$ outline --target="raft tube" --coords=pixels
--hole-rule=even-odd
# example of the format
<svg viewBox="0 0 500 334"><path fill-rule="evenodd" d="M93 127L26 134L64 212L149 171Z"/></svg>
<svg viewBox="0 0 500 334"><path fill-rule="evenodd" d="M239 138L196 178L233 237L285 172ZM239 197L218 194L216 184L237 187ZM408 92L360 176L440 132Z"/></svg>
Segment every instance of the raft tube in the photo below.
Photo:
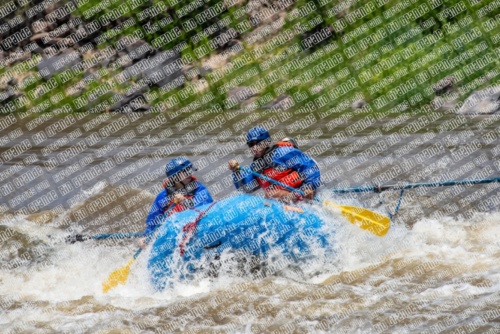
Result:
<svg viewBox="0 0 500 334"><path fill-rule="evenodd" d="M298 263L314 256L314 251L319 247L328 249L332 228L323 228L324 223L313 211L311 205L291 206L275 201L245 194L241 194L215 203L202 206L194 210L187 210L170 216L158 229L158 234L150 253L148 265L152 283L156 290L163 290L169 281L190 279L193 273L207 267L208 263L219 258L224 253L248 254L263 259L276 255L283 256ZM196 220L199 218L195 231L188 240L183 240L188 232L183 231L184 226ZM182 256L181 248L185 251Z"/></svg>

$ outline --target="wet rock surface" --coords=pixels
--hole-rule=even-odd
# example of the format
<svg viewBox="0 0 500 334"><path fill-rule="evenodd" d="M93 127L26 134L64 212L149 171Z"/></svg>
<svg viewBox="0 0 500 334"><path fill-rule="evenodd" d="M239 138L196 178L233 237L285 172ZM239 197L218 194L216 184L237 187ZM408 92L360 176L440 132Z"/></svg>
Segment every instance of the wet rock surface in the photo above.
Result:
<svg viewBox="0 0 500 334"><path fill-rule="evenodd" d="M279 97L272 101L262 106L262 109L267 110L285 110L289 108L290 103L294 103L290 95L287 94L283 94L279 96Z"/></svg>
<svg viewBox="0 0 500 334"><path fill-rule="evenodd" d="M473 92L464 102L462 106L457 113L460 114L491 114L496 113L500 111L500 86L492 86L482 90Z"/></svg>
<svg viewBox="0 0 500 334"><path fill-rule="evenodd" d="M114 112L119 112L142 111L148 111L151 107L147 102L142 92L135 92L129 95L123 94L118 94L114 97L120 100L111 106L110 105L109 111Z"/></svg>
<svg viewBox="0 0 500 334"><path fill-rule="evenodd" d="M38 71L40 71L46 78L50 78L55 75L62 72L71 67L79 63L82 59L81 55L77 52L72 49L66 49L61 54L50 57L44 57L37 66Z"/></svg>

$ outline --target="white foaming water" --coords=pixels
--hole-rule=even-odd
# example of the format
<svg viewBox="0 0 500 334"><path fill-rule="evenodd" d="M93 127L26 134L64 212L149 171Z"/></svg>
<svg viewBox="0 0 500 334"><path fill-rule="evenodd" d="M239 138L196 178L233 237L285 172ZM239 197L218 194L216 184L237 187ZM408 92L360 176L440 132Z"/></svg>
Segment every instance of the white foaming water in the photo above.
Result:
<svg viewBox="0 0 500 334"><path fill-rule="evenodd" d="M376 307L381 300L401 294L409 296L407 272L425 271L426 275L436 276L441 285L422 284L419 299L428 301L431 310L434 304L441 305L458 295L478 297L483 294L494 294L500 289L500 270L498 264L500 253L500 213L478 214L471 221L455 220L445 217L438 220L422 219L409 230L404 226L393 224L385 237L377 237L349 223L342 216L326 218L329 228L336 231L334 238L335 258L328 264L312 261L309 268L304 267L307 278L292 276L300 284L319 284L330 277L355 271L361 272L352 283L343 281L353 294L352 298L365 297L368 309ZM216 278L202 278L192 283L178 283L171 289L156 293L150 285L146 266L150 250L146 249L133 264L127 284L114 289L103 295L101 284L112 271L126 264L138 247L131 241L108 247L97 241L89 241L70 245L63 242L53 244L44 236L48 231L57 240L62 240L68 234L48 225L42 226L17 216L16 220L0 222L33 239L47 242L48 262L37 263L35 258L29 266L22 266L9 270L1 269L0 294L4 300L9 299L23 303L35 303L28 313L21 307L15 307L0 316L0 324L5 328L20 322L33 323L58 322L57 330L72 329L71 324L77 322L86 327L96 329L97 323L110 321L100 312L76 312L65 310L61 303L81 300L81 304L91 304L97 309L106 308L118 319L127 319L129 313L158 308L174 302L182 302L187 297L216 295L239 283L246 282L250 278L220 275ZM395 261L406 261L408 270L401 273ZM380 280L392 287L384 290L371 284ZM439 271L451 272L451 277L439 277ZM486 281L485 285L471 284L477 279ZM290 282L286 277L294 272L283 271L285 282ZM318 250L316 254L319 258L325 254ZM283 283L283 277L274 280ZM75 305L67 307L73 311ZM379 267L384 269L377 273Z"/></svg>

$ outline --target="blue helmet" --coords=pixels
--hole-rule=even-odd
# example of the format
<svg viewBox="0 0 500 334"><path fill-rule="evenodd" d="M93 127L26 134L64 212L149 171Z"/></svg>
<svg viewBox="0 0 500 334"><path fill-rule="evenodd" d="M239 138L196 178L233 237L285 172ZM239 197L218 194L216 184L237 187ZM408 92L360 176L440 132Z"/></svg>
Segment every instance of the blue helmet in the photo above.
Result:
<svg viewBox="0 0 500 334"><path fill-rule="evenodd" d="M255 141L259 142L267 139L271 139L270 135L268 131L262 127L258 126L257 126L250 129L247 134L247 144L253 141Z"/></svg>
<svg viewBox="0 0 500 334"><path fill-rule="evenodd" d="M167 177L171 177L179 172L189 168L189 169L196 170L188 159L180 157L173 159L167 163L166 168L166 173Z"/></svg>

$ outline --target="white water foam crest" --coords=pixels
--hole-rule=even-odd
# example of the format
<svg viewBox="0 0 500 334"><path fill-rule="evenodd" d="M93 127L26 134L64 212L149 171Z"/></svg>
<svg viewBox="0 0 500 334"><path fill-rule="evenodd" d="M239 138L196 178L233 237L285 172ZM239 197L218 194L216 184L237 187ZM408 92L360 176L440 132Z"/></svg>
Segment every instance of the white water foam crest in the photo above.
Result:
<svg viewBox="0 0 500 334"><path fill-rule="evenodd" d="M185 263L181 258L179 252L174 252L173 262L171 266L173 272L172 277L169 281L173 286L167 287L160 294L170 299L178 297L188 297L200 293L207 293L215 289L224 288L236 283L245 281L249 281L249 275L240 276L242 270L248 270L249 266L244 269L235 270L237 264L235 259L242 260L241 255L226 250L221 254L220 259L217 263L221 265L218 271L218 275L215 279L206 277L206 270L197 272L192 274L193 280L189 281L182 281L181 276L185 269ZM269 253L269 259L266 261L268 266L278 263L284 259L281 249L276 248L272 248ZM202 258L201 260L193 261L195 267L208 267L206 259ZM315 249L315 254L324 256L323 251L320 247L315 247L315 240L311 240L309 244ZM182 235L178 235L177 245L181 241ZM244 256L247 261L251 261L250 256ZM148 275L145 271L143 278ZM241 265L241 260L237 262ZM261 239L266 236L260 236Z"/></svg>
<svg viewBox="0 0 500 334"><path fill-rule="evenodd" d="M101 192L107 187L111 185L108 182L104 181L100 181L96 183L92 186L92 187L86 190L84 189L81 190L81 192L84 196L84 200L96 195L97 195Z"/></svg>
<svg viewBox="0 0 500 334"><path fill-rule="evenodd" d="M452 296L459 292L473 294L498 291L500 284L500 274L497 263L500 255L500 224L500 213L477 214L472 220L464 221L443 218L439 220L423 219L414 224L412 231L398 224L393 224L387 235L381 238L373 235L349 223L341 216L326 218L328 227L335 230L335 249L338 255L326 272L311 277L308 283L319 283L324 277L362 268L391 259L411 259L417 261L429 259L437 259L450 265L465 263L470 266L483 266L485 270L478 268L479 276L489 280L492 284L486 290L470 284L457 282L443 287L429 289L425 293L443 296ZM150 285L147 268L150 247L145 250L133 264L127 284L113 289L107 294L103 294L101 284L112 271L126 264L137 249L135 242L124 246L103 247L98 241L88 241L84 243L69 244L61 243L53 246L52 260L54 264L47 267L34 264L27 267L21 267L8 271L2 270L1 275L0 296L14 296L16 300L29 301L46 301L50 303L77 300L84 297L91 296L104 305L110 305L131 310L139 310L146 307L160 306L178 299L222 289L245 280L245 278L230 276L220 276L215 279L202 278L195 283L178 283L173 290L166 289L162 292L156 294ZM41 235L40 230L44 227L16 216L14 227L31 235ZM14 322L25 318L26 314L11 312L0 321ZM31 313L30 317L34 320L43 321L47 314L41 311ZM361 294L366 293L365 286L361 286L357 291ZM396 285L399 277L393 277L391 283ZM58 231L61 236L68 232ZM373 296L378 299L384 296Z"/></svg>
<svg viewBox="0 0 500 334"><path fill-rule="evenodd" d="M328 218L324 217L336 232L335 242L338 253L337 264L328 267L329 272L314 276L309 279L309 283L318 283L329 275L360 269L374 264L385 262L388 258L410 258L420 261L427 256L439 256L442 261L453 263L460 263L464 257L471 256L470 251L456 243L472 232L466 230L469 222L458 222L444 217L441 221L425 219L418 222L412 231L403 226L394 223L388 234L382 238L373 235L349 223L340 217ZM179 296L191 296L198 293L207 293L219 287L225 287L241 279L236 277L220 276L215 279L201 278L190 284L176 282L173 289L168 289L160 294L166 297ZM481 225L487 226L488 230L498 228L489 224L499 218L500 214L486 214L484 219L488 219ZM448 233L436 235L433 229L445 230L449 229ZM498 249L498 245L491 250ZM489 233L487 238L492 238Z"/></svg>

